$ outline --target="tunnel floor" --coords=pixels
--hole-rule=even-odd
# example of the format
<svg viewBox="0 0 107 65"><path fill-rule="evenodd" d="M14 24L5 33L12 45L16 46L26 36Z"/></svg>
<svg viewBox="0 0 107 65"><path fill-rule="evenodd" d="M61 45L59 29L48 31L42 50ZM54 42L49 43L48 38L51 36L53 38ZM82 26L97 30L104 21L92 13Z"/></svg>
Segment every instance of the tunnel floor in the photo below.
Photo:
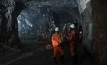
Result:
<svg viewBox="0 0 107 65"><path fill-rule="evenodd" d="M6 51L4 56L2 53L0 56L0 59L1 57L0 62L1 60L0 65L55 65L53 59L53 55L52 57L53 53L53 49L52 48L48 49L46 48L46 44L39 44L33 43L35 44L29 44L27 45L25 50L20 52L12 52L11 50L12 54L11 52L9 56L7 55L10 53L7 53L11 51ZM65 57L64 58L64 64L61 64L59 61L57 65L76 65L76 64L78 60L78 65L94 65L92 62L92 61L89 54L85 53L85 52L81 54L79 54L83 51L79 51L79 53L77 53L78 57L78 58L75 63L70 55L69 48L69 44L64 44ZM58 62L60 59L60 55L58 55L57 58Z"/></svg>

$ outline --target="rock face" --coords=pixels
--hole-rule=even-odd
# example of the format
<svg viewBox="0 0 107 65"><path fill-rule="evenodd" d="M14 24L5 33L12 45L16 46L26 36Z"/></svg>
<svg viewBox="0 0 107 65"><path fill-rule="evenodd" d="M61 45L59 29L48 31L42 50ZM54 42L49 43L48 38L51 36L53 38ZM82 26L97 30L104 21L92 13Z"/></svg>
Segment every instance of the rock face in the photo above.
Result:
<svg viewBox="0 0 107 65"><path fill-rule="evenodd" d="M96 61L96 63L99 65L106 65L107 63L107 53L106 51L107 47L107 43L106 45L107 41L107 29L106 31L107 26L104 24L107 24L106 22L107 20L105 17L107 16L107 11L106 13L107 8L106 10L107 4L104 2L107 2L107 1L103 0L104 1L100 0L92 0L91 4L92 2L92 19L93 27L91 28L93 28L92 32L93 30L92 35L93 39L92 37L91 50L92 55L93 53L94 58L98 59Z"/></svg>
<svg viewBox="0 0 107 65"><path fill-rule="evenodd" d="M93 40L94 38L93 43L93 53L95 54L95 58L97 55L98 60L100 65L106 65L107 63L107 49L106 51L107 47L107 29L106 31L107 25L106 27L107 21L106 23L107 19L106 17L107 15L107 11L106 13L107 9L106 10L107 4L106 3L107 1L105 0L101 1L103 0L94 0L92 1L93 15L94 24L93 31Z"/></svg>
<svg viewBox="0 0 107 65"><path fill-rule="evenodd" d="M79 7L79 11L81 15L82 19L83 33L84 31L83 38L84 36L83 44L86 48L88 52L90 52L93 56L93 57L95 60L97 64L98 65L106 65L107 63L107 55L106 50L107 48L107 44L105 43L107 43L106 39L107 41L107 29L106 31L107 26L105 25L107 20L105 17L107 16L106 9L107 6L105 2L106 2L105 0L101 1L103 0L91 0L93 1L89 0L81 0L81 3L80 0L77 0Z"/></svg>
<svg viewBox="0 0 107 65"><path fill-rule="evenodd" d="M8 33L11 29L12 25L11 27L12 23L12 13L14 9L15 2L12 0L4 0L0 2L0 8L1 12L0 17L1 15L0 20L1 18L0 23L1 23L0 26L1 26L0 29L1 27L0 32L1 33L0 36L1 38L0 39L3 39L1 41L5 40L8 36L9 33Z"/></svg>
<svg viewBox="0 0 107 65"><path fill-rule="evenodd" d="M18 25L19 37L23 40L40 40L42 37L43 35L43 39L47 39L48 41L49 36L47 35L50 35L50 30L49 32L50 28L49 30L50 26L50 25L49 21L50 23L49 17L50 19L49 11L48 13L47 8L43 9L44 8L39 8L33 9L27 8L29 9L24 9L20 14L17 19L18 21Z"/></svg>
<svg viewBox="0 0 107 65"><path fill-rule="evenodd" d="M83 32L83 44L87 49L90 53L91 51L92 37L92 34L93 30L92 32L93 26L93 22L91 18L92 14L91 1L92 0L81 0L83 1L77 0L77 2L79 6L78 5L80 16L81 14L81 20L80 21L82 26Z"/></svg>

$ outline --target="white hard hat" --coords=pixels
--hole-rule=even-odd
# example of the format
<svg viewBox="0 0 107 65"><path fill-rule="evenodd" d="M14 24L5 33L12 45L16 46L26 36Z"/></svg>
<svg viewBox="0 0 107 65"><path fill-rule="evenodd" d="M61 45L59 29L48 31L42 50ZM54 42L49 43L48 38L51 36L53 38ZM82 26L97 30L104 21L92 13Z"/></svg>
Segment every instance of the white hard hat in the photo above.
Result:
<svg viewBox="0 0 107 65"><path fill-rule="evenodd" d="M76 25L72 24L71 23L70 28L74 28L75 26Z"/></svg>
<svg viewBox="0 0 107 65"><path fill-rule="evenodd" d="M56 26L55 31L59 31L59 28L57 27Z"/></svg>
<svg viewBox="0 0 107 65"><path fill-rule="evenodd" d="M82 31L78 32L81 34L82 34Z"/></svg>

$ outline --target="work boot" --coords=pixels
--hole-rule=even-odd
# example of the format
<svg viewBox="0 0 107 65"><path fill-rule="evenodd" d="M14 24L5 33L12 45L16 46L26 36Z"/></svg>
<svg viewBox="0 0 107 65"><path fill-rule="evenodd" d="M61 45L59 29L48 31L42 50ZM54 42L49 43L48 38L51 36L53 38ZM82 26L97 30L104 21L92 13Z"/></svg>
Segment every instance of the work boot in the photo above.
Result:
<svg viewBox="0 0 107 65"><path fill-rule="evenodd" d="M62 55L61 58L61 64L64 64L64 55Z"/></svg>
<svg viewBox="0 0 107 65"><path fill-rule="evenodd" d="M55 56L54 58L53 58L56 65L57 65L57 60Z"/></svg>

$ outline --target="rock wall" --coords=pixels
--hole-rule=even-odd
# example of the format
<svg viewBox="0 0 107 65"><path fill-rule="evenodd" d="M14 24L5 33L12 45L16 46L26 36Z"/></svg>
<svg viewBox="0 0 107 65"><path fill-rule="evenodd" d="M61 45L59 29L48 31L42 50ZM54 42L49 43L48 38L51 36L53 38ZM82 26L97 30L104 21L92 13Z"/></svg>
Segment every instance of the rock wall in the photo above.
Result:
<svg viewBox="0 0 107 65"><path fill-rule="evenodd" d="M1 21L1 29L0 31L1 35L0 33L1 40L2 42L8 38L8 35L11 29L12 21L12 13L14 9L14 4L16 3L12 0L2 0L0 3L1 11L2 13L0 15L1 15L0 19L1 19L0 23Z"/></svg>
<svg viewBox="0 0 107 65"><path fill-rule="evenodd" d="M22 7L20 3L16 4L18 3L13 0L0 0L0 43L7 45L8 44L8 40L14 35L16 40L18 39L18 30L17 19L18 14L19 16L20 11L23 6Z"/></svg>
<svg viewBox="0 0 107 65"><path fill-rule="evenodd" d="M92 32L93 24L93 22L91 18L92 12L91 4L90 0L77 0L79 10L81 18L80 21L82 26L83 32L83 44L85 48L86 46L86 50L90 52L91 54L91 49L92 45L91 47L92 43L91 44L92 40L92 34L93 30Z"/></svg>
<svg viewBox="0 0 107 65"><path fill-rule="evenodd" d="M93 17L92 15L92 17L94 21L93 34L93 40L94 38L93 43L93 47L92 51L93 49L92 53L93 53L95 58L97 58L97 63L100 65L107 65L107 49L106 51L107 47L107 29L106 31L107 25L106 27L107 21L107 17L106 19L107 15L107 11L106 13L107 9L106 7L107 7L106 1L107 2L106 0L92 0Z"/></svg>
<svg viewBox="0 0 107 65"><path fill-rule="evenodd" d="M81 0L81 3L80 0L77 0L79 7L79 9L81 17L81 21L83 28L83 34L84 32L83 39L84 39L83 44L86 48L88 52L90 52L92 54L93 58L97 65L106 65L107 63L107 51L106 53L107 45L107 40L106 42L107 38L107 29L106 31L107 26L104 24L107 24L107 17L106 19L107 14L106 9L107 11L106 6L107 8L106 0Z"/></svg>

